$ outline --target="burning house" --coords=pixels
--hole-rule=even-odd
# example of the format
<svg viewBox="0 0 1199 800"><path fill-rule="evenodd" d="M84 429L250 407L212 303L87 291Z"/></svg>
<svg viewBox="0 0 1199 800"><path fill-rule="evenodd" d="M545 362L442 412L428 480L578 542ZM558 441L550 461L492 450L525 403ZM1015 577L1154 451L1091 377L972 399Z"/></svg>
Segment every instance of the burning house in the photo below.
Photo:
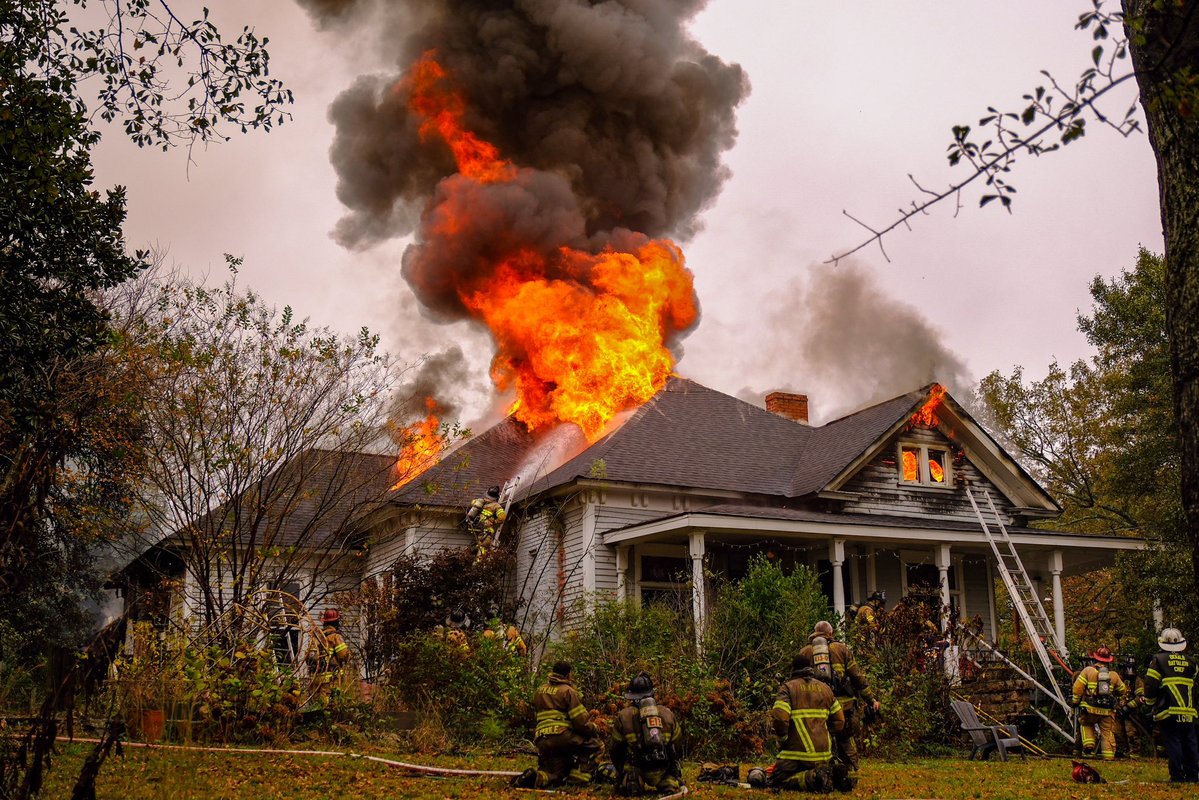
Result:
<svg viewBox="0 0 1199 800"><path fill-rule="evenodd" d="M932 588L961 616L980 616L988 638L997 628L995 556L970 501L993 504L1041 597L1050 598L1058 637L1064 639L1062 579L1110 565L1116 553L1142 547L1140 539L1036 530L1029 523L1058 516L1060 507L944 388L933 384L814 428L807 424L807 397L779 392L768 395L766 410L676 376L618 427L565 459L511 417L470 440L422 475L397 489L372 520L366 574L381 573L401 552L471 546L471 535L459 525L465 507L488 486L520 479L504 538L517 555L513 585L521 587L533 627L550 629L599 596L641 604L668 598L692 609L697 630L702 630L709 598L722 581L741 578L755 553L812 569L821 577L831 606L839 613L878 589L897 599L918 583Z"/></svg>

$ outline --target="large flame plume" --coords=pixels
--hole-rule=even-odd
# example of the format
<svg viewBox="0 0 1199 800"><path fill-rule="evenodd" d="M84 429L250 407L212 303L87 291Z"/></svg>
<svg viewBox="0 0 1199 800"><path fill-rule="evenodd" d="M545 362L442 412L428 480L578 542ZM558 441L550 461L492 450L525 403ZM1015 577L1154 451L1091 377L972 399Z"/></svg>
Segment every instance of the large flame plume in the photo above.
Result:
<svg viewBox="0 0 1199 800"><path fill-rule="evenodd" d="M931 428L937 428L941 423L937 412L947 394L947 389L939 383L934 383L930 389L929 398L919 410L912 416L911 424Z"/></svg>
<svg viewBox="0 0 1199 800"><path fill-rule="evenodd" d="M555 177L518 167L503 158L498 149L465 126L466 103L432 51L421 57L400 89L408 92L410 109L421 117L421 136L440 138L451 150L459 172L443 180L433 204L426 210L416 246L406 257L405 270L419 275L429 265L460 257L476 259L469 270L442 270L437 273L473 318L487 325L497 345L491 376L499 389L516 391L512 413L532 430L562 422L576 423L592 441L619 411L644 403L663 387L675 363L667 342L696 323L699 314L691 275L678 246L666 239L652 239L626 231L591 249L524 235L516 226L494 225L493 217L505 207L494 196L514 194L535 202L551 195L550 213L571 215L576 204L570 195L558 193Z"/></svg>
<svg viewBox="0 0 1199 800"><path fill-rule="evenodd" d="M395 466L395 483L391 486L392 490L400 488L417 476L436 464L449 443L449 436L441 421L441 409L435 398L429 396L425 401L427 416L422 420L392 430L393 440L400 445L400 454Z"/></svg>

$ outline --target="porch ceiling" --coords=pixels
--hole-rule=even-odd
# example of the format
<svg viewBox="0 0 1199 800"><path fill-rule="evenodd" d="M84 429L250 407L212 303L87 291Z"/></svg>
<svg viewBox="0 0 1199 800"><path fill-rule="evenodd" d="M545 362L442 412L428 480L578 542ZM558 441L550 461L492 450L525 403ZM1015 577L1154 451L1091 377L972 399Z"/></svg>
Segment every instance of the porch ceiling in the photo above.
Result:
<svg viewBox="0 0 1199 800"><path fill-rule="evenodd" d="M759 537L805 540L845 539L847 544L871 544L886 548L924 548L947 543L957 552L990 553L990 547L980 528L965 521L873 515L833 514L804 510L725 505L637 524L603 534L603 543L609 546L684 540L689 534L702 531L718 541ZM1079 574L1110 565L1117 552L1143 549L1146 543L1142 539L1065 533L1022 528L1009 528L1009 535L1027 562L1029 572L1042 573L1041 564L1028 559L1028 555L1062 550L1065 575Z"/></svg>

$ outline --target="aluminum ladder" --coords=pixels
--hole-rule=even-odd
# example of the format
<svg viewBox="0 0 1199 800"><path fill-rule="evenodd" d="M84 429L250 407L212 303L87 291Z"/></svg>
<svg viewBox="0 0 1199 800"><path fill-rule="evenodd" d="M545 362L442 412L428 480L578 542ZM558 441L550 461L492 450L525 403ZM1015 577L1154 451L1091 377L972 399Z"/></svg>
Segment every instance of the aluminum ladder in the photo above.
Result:
<svg viewBox="0 0 1199 800"><path fill-rule="evenodd" d="M1063 647L1028 574L989 493L983 492L998 535L993 531L975 498L973 488L968 484L964 486L967 496L996 558L998 569L1009 595L1047 677L1046 683L1053 691L1048 693L1050 698L1062 707L1069 718L1074 712L1056 677L1055 669L1070 671L1063 666L1054 662L1053 656L1060 657Z"/></svg>
<svg viewBox="0 0 1199 800"><path fill-rule="evenodd" d="M498 502L503 506L506 517L512 503L514 495L521 482L521 475L517 476L506 482L502 488ZM496 532L492 545L494 547L498 546L503 528L505 523L501 523Z"/></svg>

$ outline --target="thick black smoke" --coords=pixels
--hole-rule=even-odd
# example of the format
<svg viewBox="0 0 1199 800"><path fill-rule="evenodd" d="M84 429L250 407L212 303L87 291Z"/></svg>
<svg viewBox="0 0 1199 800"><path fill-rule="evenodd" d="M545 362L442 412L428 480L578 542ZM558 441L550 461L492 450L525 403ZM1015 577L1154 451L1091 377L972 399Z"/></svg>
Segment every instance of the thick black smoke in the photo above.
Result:
<svg viewBox="0 0 1199 800"><path fill-rule="evenodd" d="M406 374L395 396L390 418L399 425L405 425L422 419L431 412L426 400L432 398L436 404L435 412L444 420L455 420L460 410L452 398L459 396L459 388L469 383L471 379L471 369L460 347L453 345L440 352L422 357Z"/></svg>
<svg viewBox="0 0 1199 800"><path fill-rule="evenodd" d="M339 175L338 197L349 210L334 236L347 247L368 247L380 240L412 233L441 180L456 170L449 151L440 140L420 141L418 120L407 108L407 93L394 89L416 59L431 49L464 93L470 110L466 124L516 165L560 176L569 183L588 238L620 227L645 234L686 239L699 229L697 215L712 202L729 173L720 158L736 137L734 110L749 91L743 70L707 53L683 28L706 0L395 0L386 3L346 0L301 0L323 25L341 24L359 13L387 29L400 30L394 18L403 17L409 35L394 42L395 75L360 79L337 99L329 113L338 131L330 154Z"/></svg>

